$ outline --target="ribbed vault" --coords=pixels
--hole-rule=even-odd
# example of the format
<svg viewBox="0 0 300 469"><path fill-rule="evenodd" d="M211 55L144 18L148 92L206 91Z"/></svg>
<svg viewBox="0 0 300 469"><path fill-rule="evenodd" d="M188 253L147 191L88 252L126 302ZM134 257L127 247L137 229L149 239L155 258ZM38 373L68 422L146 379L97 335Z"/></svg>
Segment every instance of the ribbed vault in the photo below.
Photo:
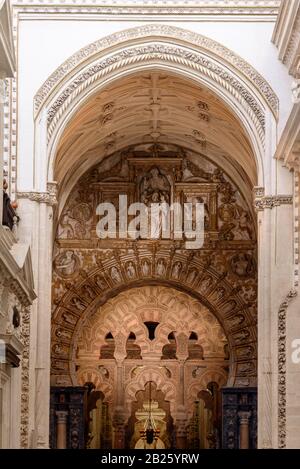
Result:
<svg viewBox="0 0 300 469"><path fill-rule="evenodd" d="M70 189L87 169L108 156L127 147L142 143L175 144L198 153L202 153L234 174L240 185L250 188L256 183L256 167L251 146L240 123L224 103L205 87L200 87L187 79L175 75L157 72L140 73L118 80L100 92L95 94L85 103L66 128L60 141L57 153L54 177L60 184L60 191ZM247 168L246 173L243 168Z"/></svg>

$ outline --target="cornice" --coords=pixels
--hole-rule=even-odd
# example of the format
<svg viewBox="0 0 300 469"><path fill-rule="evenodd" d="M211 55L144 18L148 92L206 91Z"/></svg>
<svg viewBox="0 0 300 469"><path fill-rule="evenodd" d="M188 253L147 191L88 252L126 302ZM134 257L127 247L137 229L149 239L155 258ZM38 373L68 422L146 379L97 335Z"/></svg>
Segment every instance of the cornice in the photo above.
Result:
<svg viewBox="0 0 300 469"><path fill-rule="evenodd" d="M281 5L274 31L272 40L277 47L279 52L279 59L289 68L289 73L295 77L299 77L300 73L299 67L300 65L299 61L300 43L300 0L291 0L287 1L283 1Z"/></svg>
<svg viewBox="0 0 300 469"><path fill-rule="evenodd" d="M220 19L223 21L242 20L275 21L280 7L280 0L267 0L263 1L247 0L204 0L200 2L195 0L145 0L142 2L138 0L73 0L69 2L62 0L55 1L31 0L13 0L13 6L19 13L24 14L24 18L42 15L52 16L56 17L62 14L68 14L70 18L64 18L65 20L80 15L102 17L106 19L114 19L118 16L118 20L131 18L140 19L146 19L151 18L151 20L168 17L169 21L180 16L180 20L185 18L192 19L201 19L201 17Z"/></svg>
<svg viewBox="0 0 300 469"><path fill-rule="evenodd" d="M296 97L297 89L294 93L294 105L291 112L279 142L276 149L275 158L279 159L284 161L285 166L290 169L294 169L299 171L300 165L300 99L298 103Z"/></svg>

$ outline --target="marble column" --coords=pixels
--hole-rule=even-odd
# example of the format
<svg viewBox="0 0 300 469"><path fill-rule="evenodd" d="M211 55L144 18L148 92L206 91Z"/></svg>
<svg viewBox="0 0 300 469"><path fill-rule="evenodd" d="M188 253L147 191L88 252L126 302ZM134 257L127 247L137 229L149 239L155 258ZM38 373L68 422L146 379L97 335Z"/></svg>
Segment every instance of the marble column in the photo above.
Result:
<svg viewBox="0 0 300 469"><path fill-rule="evenodd" d="M39 230L38 249L38 271L37 294L38 298L37 309L37 331L35 376L36 380L35 425L36 423L37 437L36 444L37 448L49 448L49 419L50 397L50 358L51 304L52 252L51 248L52 238L52 208L46 203L38 203Z"/></svg>
<svg viewBox="0 0 300 469"><path fill-rule="evenodd" d="M125 423L124 421L121 417L117 422L115 421L113 422L114 430L114 449L124 449L125 445Z"/></svg>
<svg viewBox="0 0 300 469"><path fill-rule="evenodd" d="M125 445L125 427L124 404L124 372L123 361L125 352L124 347L124 340L116 340L117 344L115 352L115 357L117 357L116 385L117 386L116 393L116 405L114 411L113 419L114 437L114 449L123 449Z"/></svg>
<svg viewBox="0 0 300 469"><path fill-rule="evenodd" d="M67 447L67 420L68 412L66 411L56 411L57 422L56 423L56 448L59 449L66 449Z"/></svg>
<svg viewBox="0 0 300 469"><path fill-rule="evenodd" d="M276 174L276 189L273 182L269 184L271 194L266 194L263 188L260 188L260 195L256 194L255 206L258 211L258 447L264 449L277 448L279 443L278 436L278 426L280 417L278 413L278 401L279 397L278 388L278 317L280 306L286 299L293 286L293 208L292 185L292 175L278 162L272 173Z"/></svg>
<svg viewBox="0 0 300 469"><path fill-rule="evenodd" d="M176 433L176 449L186 449L187 445L187 431L186 427L187 423L185 419L181 419L183 420L177 420L175 429Z"/></svg>
<svg viewBox="0 0 300 469"><path fill-rule="evenodd" d="M251 412L247 411L240 411L239 413L238 411L239 423L239 449L249 449L249 419L251 415Z"/></svg>
<svg viewBox="0 0 300 469"><path fill-rule="evenodd" d="M30 340L30 364L29 377L30 381L29 402L29 421L31 436L30 446L34 448L49 448L49 423L50 389L50 351L51 329L51 293L52 271L52 251L53 207L55 200L52 185L49 190L42 192L18 192L20 204L20 231L21 242L27 243L30 239L31 247L35 290L37 298L32 307L30 322L31 335Z"/></svg>

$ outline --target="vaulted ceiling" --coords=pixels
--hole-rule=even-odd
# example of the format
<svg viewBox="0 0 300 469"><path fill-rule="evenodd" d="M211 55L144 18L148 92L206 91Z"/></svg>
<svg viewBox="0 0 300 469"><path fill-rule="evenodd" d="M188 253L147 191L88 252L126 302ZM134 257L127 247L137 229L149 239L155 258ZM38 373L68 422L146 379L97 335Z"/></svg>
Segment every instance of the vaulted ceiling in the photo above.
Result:
<svg viewBox="0 0 300 469"><path fill-rule="evenodd" d="M175 75L156 72L144 72L120 79L94 95L87 101L66 128L61 139L56 158L55 177L61 188L74 176L79 177L90 167L104 158L127 146L143 143L157 143L175 144L197 153L206 155L229 172L233 171L239 174L246 185L253 186L256 182L256 169L252 149L241 125L230 109L208 89L200 87L193 82Z"/></svg>

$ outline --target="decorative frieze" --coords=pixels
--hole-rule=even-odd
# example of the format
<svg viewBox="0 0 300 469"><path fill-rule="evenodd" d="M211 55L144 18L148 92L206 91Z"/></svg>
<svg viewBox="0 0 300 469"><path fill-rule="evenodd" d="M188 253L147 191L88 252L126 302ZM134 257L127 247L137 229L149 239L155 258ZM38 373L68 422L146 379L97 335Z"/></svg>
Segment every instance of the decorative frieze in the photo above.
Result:
<svg viewBox="0 0 300 469"><path fill-rule="evenodd" d="M57 204L57 200L56 196L57 190L57 185L55 182L47 183L47 187L48 191L46 192L31 191L25 192L18 192L17 195L18 198L25 198L35 202L42 203L44 203L48 205L53 206Z"/></svg>
<svg viewBox="0 0 300 469"><path fill-rule="evenodd" d="M244 0L227 1L221 0L207 0L199 2L192 0L183 1L171 0L146 0L142 2L139 0L120 1L94 0L73 0L71 4L61 0L55 1L55 7L48 0L32 0L29 2L22 0L13 0L14 10L20 12L21 15L28 14L40 17L46 15L51 16L55 14L56 19L58 15L64 15L64 20L72 20L74 16L87 15L92 19L97 14L97 19L102 18L106 21L113 20L124 20L141 19L154 21L158 21L166 18L170 21L187 20L196 20L201 21L209 19L216 21L254 21L274 22L278 13L280 4L280 0L266 0L262 1Z"/></svg>
<svg viewBox="0 0 300 469"><path fill-rule="evenodd" d="M221 44L211 39L196 33L168 25L152 24L120 31L101 39L81 49L72 56L59 67L55 71L42 86L34 97L34 106L37 113L54 88L71 72L82 63L105 50L123 43L137 39L152 37L150 36L165 40L170 37L173 41L189 43L199 48L204 52L207 60L207 54L217 56L229 64L240 73L247 77L259 91L274 113L277 117L279 103L278 98L270 86L262 76L248 63L232 51ZM194 48L192 54L190 50L182 57L186 60L191 60L195 63L195 55L197 53ZM241 87L240 93L242 93L244 86L241 80L235 85ZM210 68L209 61L207 61L207 67ZM224 71L228 74L228 68ZM103 67L105 63L101 62ZM112 65L112 62L106 65Z"/></svg>
<svg viewBox="0 0 300 469"><path fill-rule="evenodd" d="M191 50L180 46L165 45L160 42L153 42L153 43L124 50L121 51L99 60L76 76L67 85L56 99L50 106L48 112L48 133L50 137L63 114L74 101L81 94L95 83L111 73L116 73L116 69L127 69L134 65L151 63L156 62L175 64L192 69L212 80L231 93L238 102L246 108L262 140L263 139L265 124L265 114L264 110L250 90L232 73L224 66L220 62L210 59L200 51Z"/></svg>
<svg viewBox="0 0 300 469"><path fill-rule="evenodd" d="M261 211L265 209L270 209L283 205L292 205L293 203L293 196L291 195L276 195L272 196L266 196L255 198L254 202L254 206L257 211Z"/></svg>
<svg viewBox="0 0 300 469"><path fill-rule="evenodd" d="M30 314L28 309L24 309L22 316L22 323L23 349L21 365L21 419L20 434L20 444L21 448L28 448L29 444L29 357L30 335Z"/></svg>
<svg viewBox="0 0 300 469"><path fill-rule="evenodd" d="M278 448L282 449L286 448L286 352L287 354L286 345L286 320L287 310L291 300L297 296L297 290L291 290L287 295L285 299L280 305L278 313Z"/></svg>

